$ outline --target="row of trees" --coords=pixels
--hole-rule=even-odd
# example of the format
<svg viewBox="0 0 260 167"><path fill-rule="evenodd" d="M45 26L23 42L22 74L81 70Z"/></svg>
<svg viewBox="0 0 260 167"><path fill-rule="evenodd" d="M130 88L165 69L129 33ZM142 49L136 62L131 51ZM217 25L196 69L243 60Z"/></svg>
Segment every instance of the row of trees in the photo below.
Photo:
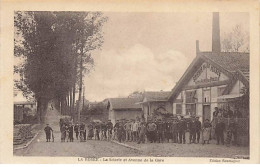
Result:
<svg viewBox="0 0 260 167"><path fill-rule="evenodd" d="M103 43L103 35L102 28L107 19L101 12L23 12L19 11L15 12L14 21L15 30L14 51L14 55L23 59L23 64L14 67L14 73L19 73L20 79L15 82L15 86L24 92L24 96L32 93L37 101L38 107L37 109L39 121L43 123L48 101L53 100L57 102L63 112L69 113L75 117L75 108L78 112L78 106L74 106L76 97L75 96L78 89L78 100L81 101L83 80L83 76L89 72L94 66L94 61L91 52L96 49L100 49Z"/></svg>

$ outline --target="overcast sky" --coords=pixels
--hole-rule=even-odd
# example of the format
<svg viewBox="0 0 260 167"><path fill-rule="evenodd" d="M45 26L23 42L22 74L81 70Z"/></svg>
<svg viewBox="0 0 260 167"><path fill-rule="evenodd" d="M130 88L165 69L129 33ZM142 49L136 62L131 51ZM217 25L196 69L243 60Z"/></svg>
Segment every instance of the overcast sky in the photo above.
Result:
<svg viewBox="0 0 260 167"><path fill-rule="evenodd" d="M196 55L195 52L195 41L200 40L200 51L211 51L212 23L212 13L104 13L109 19L104 28L104 44L101 51L94 53L95 64L95 68L89 75L84 78L85 90L85 98L91 101L99 101L111 97L123 97L134 91L156 91L161 90L168 91L172 89ZM230 32L235 25L240 24L244 30L248 32L249 28L249 15L246 13L220 13L220 25L221 37L224 32Z"/></svg>

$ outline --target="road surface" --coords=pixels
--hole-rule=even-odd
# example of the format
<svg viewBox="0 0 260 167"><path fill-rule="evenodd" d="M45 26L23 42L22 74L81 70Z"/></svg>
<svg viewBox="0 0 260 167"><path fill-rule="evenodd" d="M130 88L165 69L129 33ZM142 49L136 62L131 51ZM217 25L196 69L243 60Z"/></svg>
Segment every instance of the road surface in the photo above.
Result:
<svg viewBox="0 0 260 167"><path fill-rule="evenodd" d="M77 141L73 142L65 142L61 143L60 140L59 122L60 114L55 110L49 110L46 115L46 120L54 130L55 142L46 142L44 131L42 129L37 137L27 148L13 151L15 156L58 156L81 157L129 157L127 156L136 157L144 156L163 157L208 157L231 158L237 155L249 155L249 147L233 147L235 146L228 147L221 145L216 145L214 140L210 144L202 146L201 144L189 144L159 143L152 143L138 144L131 142L127 142L128 145L138 148L140 150L131 149L115 143L104 141L89 140L86 142L81 142Z"/></svg>
<svg viewBox="0 0 260 167"><path fill-rule="evenodd" d="M99 141L89 140L86 142L81 142L77 141L71 142L66 142L60 143L60 137L59 124L60 114L55 110L48 110L46 114L46 123L49 123L53 130L54 130L55 142L46 142L45 134L43 129L31 144L27 148L13 151L15 156L58 156L91 157L100 157L123 156L136 156L140 153L136 150L124 147L115 143L104 141Z"/></svg>

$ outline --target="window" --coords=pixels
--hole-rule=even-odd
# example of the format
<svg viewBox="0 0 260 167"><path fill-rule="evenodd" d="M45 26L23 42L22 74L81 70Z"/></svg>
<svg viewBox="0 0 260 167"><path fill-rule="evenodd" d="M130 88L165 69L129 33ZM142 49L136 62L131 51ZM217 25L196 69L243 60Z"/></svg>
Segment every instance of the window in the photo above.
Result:
<svg viewBox="0 0 260 167"><path fill-rule="evenodd" d="M209 103L210 101L210 89L204 89L203 92L203 102L205 103Z"/></svg>
<svg viewBox="0 0 260 167"><path fill-rule="evenodd" d="M188 91L184 92L186 93L186 103L195 103L197 98L196 95L196 91L195 90L193 91Z"/></svg>
<svg viewBox="0 0 260 167"><path fill-rule="evenodd" d="M186 115L196 116L196 104L186 104Z"/></svg>
<svg viewBox="0 0 260 167"><path fill-rule="evenodd" d="M182 114L182 104L176 104L176 114Z"/></svg>

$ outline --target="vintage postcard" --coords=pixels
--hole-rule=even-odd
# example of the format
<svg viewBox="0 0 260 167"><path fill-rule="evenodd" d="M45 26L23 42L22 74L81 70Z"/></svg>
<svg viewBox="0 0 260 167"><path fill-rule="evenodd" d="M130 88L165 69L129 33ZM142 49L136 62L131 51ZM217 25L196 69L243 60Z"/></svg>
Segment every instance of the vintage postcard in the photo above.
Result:
<svg viewBox="0 0 260 167"><path fill-rule="evenodd" d="M232 164L259 163L259 55L259 1L160 1L37 1L4 0L1 4L1 114L0 163L207 163L211 164L220 163Z"/></svg>

